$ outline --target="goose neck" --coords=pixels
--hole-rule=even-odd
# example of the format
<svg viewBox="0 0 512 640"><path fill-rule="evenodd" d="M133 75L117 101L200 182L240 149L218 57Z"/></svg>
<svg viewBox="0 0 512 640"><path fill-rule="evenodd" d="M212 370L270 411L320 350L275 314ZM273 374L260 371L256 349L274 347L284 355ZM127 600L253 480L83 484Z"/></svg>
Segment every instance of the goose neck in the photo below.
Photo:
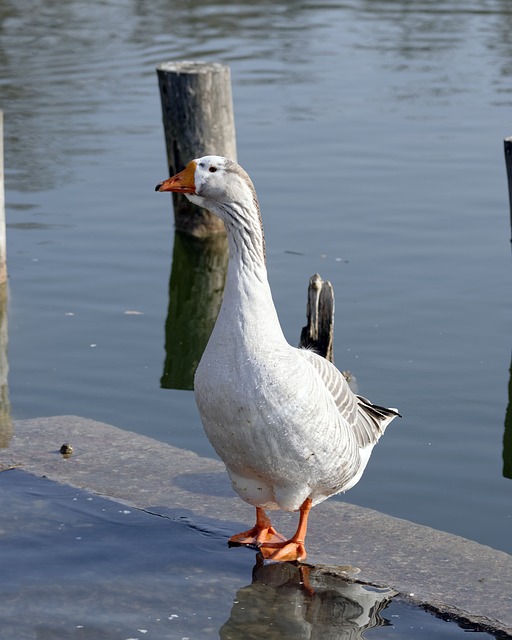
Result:
<svg viewBox="0 0 512 640"><path fill-rule="evenodd" d="M223 217L228 235L230 262L237 264L245 271L266 272L266 255L264 234L259 209L253 211L238 204L225 205Z"/></svg>

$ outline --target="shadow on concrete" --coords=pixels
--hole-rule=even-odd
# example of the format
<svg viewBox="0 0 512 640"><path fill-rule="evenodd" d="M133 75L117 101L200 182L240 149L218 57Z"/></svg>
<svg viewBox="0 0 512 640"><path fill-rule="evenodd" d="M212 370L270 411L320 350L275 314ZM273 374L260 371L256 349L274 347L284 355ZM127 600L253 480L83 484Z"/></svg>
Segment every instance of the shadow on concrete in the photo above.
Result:
<svg viewBox="0 0 512 640"><path fill-rule="evenodd" d="M174 484L179 487L187 491L198 495L202 495L222 497L232 497L236 495L226 474L211 472L213 473L206 472L204 473L184 473L174 478Z"/></svg>

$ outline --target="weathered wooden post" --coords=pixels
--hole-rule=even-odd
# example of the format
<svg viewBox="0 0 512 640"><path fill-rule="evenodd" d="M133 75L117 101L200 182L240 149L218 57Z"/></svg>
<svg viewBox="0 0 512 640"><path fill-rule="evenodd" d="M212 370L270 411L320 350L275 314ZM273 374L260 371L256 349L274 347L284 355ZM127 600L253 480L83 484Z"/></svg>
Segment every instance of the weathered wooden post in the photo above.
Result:
<svg viewBox="0 0 512 640"><path fill-rule="evenodd" d="M512 227L512 137L507 137L504 141L504 149L506 166L508 182L509 200L511 224Z"/></svg>
<svg viewBox="0 0 512 640"><path fill-rule="evenodd" d="M511 364L509 374L509 381L508 392L509 398L505 416L505 428L503 440L503 476L506 478L512 479L512 362Z"/></svg>
<svg viewBox="0 0 512 640"><path fill-rule="evenodd" d="M300 348L311 348L319 355L334 363L334 312L335 308L334 291L331 283L322 279L319 274L314 274L309 281L307 307L306 311L307 319L307 325L302 328L299 344ZM358 393L358 384L356 378L350 370L341 370L343 375L354 393Z"/></svg>
<svg viewBox="0 0 512 640"><path fill-rule="evenodd" d="M216 319L221 303L228 258L227 241L223 222L217 217L191 203L182 194L173 194L176 233L169 291L169 306L166 327L166 358L161 383L163 388L189 389L193 388L193 376ZM230 73L229 67L215 63L179 61L159 64L157 68L168 162L168 173L172 175L183 169L190 160L209 154L223 155L236 161L237 153Z"/></svg>
<svg viewBox="0 0 512 640"><path fill-rule="evenodd" d="M5 219L4 173L3 144L3 113L0 109L0 284L7 282L6 252L6 242Z"/></svg>
<svg viewBox="0 0 512 640"><path fill-rule="evenodd" d="M195 158L210 154L221 155L236 161L236 139L230 73L229 67L218 63L209 63L194 61L172 61L158 65L157 70L161 99L169 171L169 175L173 175L184 168L189 161ZM193 205L181 194L173 194L176 230L202 237L225 232L222 221L205 210Z"/></svg>
<svg viewBox="0 0 512 640"><path fill-rule="evenodd" d="M323 281L319 274L315 274L310 278L308 290L307 313L307 324L302 330L300 340L300 347L311 348L331 362L333 362L334 318L334 294L332 284L328 281Z"/></svg>
<svg viewBox="0 0 512 640"><path fill-rule="evenodd" d="M511 363L509 383L509 401L506 412L505 419L505 431L503 441L503 476L512 479L512 365ZM509 201L511 225L512 228L512 137L507 137L504 141L504 150L508 183Z"/></svg>

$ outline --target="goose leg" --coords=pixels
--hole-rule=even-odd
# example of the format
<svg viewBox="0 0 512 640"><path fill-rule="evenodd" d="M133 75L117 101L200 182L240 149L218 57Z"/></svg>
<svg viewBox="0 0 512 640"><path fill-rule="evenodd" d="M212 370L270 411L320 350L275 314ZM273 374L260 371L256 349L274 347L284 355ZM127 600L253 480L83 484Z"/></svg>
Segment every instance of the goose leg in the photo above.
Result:
<svg viewBox="0 0 512 640"><path fill-rule="evenodd" d="M288 540L280 542L270 542L261 544L259 549L264 558L277 561L302 561L306 558L305 539L307 530L308 518L312 503L311 499L307 498L299 509L300 513L298 526L294 535Z"/></svg>
<svg viewBox="0 0 512 640"><path fill-rule="evenodd" d="M284 536L276 532L263 508L256 506L256 524L252 529L232 536L229 540L228 545L253 545L258 546L269 543L280 543L286 540Z"/></svg>

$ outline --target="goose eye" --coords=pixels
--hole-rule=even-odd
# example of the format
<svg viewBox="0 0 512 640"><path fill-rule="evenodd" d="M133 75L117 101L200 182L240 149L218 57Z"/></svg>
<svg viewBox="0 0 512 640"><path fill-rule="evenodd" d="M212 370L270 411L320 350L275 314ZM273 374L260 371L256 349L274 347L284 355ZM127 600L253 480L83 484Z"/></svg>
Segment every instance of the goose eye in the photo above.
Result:
<svg viewBox="0 0 512 640"><path fill-rule="evenodd" d="M209 172L213 173L217 171L217 167L213 166L212 166L210 167L209 168Z"/></svg>

